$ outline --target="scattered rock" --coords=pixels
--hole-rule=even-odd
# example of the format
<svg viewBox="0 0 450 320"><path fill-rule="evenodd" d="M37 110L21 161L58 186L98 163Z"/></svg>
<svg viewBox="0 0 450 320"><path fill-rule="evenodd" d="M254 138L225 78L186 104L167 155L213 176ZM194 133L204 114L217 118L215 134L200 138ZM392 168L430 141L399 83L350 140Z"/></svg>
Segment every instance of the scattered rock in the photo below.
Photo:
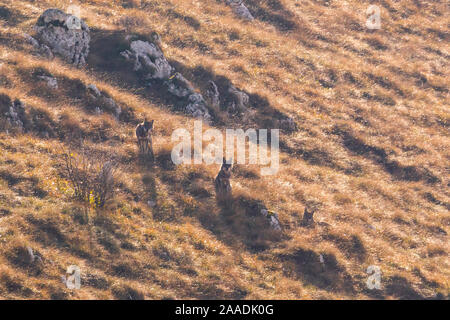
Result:
<svg viewBox="0 0 450 320"><path fill-rule="evenodd" d="M101 92L100 91L95 84L91 84L87 86L87 89L88 93L92 95L93 97L98 98L102 96Z"/></svg>
<svg viewBox="0 0 450 320"><path fill-rule="evenodd" d="M228 93L230 96L231 101L230 102L227 108L229 112L235 113L236 112L244 112L247 110L249 102L249 96L244 92L239 90L233 86L231 85L228 89Z"/></svg>
<svg viewBox="0 0 450 320"><path fill-rule="evenodd" d="M7 125L21 132L24 130L24 126L26 122L25 109L25 105L21 101L17 99L13 102L11 100L8 96L4 95L0 95L0 116L5 118Z"/></svg>
<svg viewBox="0 0 450 320"><path fill-rule="evenodd" d="M15 263L15 264L19 265L23 267L31 267L39 269L43 266L43 260L39 254L35 252L34 251L30 246L18 246L14 248L13 253L14 251L12 258Z"/></svg>
<svg viewBox="0 0 450 320"><path fill-rule="evenodd" d="M95 84L91 84L86 87L87 96L88 94L89 104L93 105L96 114L101 114L105 111L113 114L118 119L122 111L121 107L105 92L99 90Z"/></svg>
<svg viewBox="0 0 450 320"><path fill-rule="evenodd" d="M269 221L270 225L273 229L277 231L281 231L281 226L279 220L278 214L276 212L270 211L266 209L262 209L261 212L262 215Z"/></svg>
<svg viewBox="0 0 450 320"><path fill-rule="evenodd" d="M280 129L287 132L292 132L297 131L298 127L294 120L290 117L286 117L285 119L281 119L278 124L279 128Z"/></svg>
<svg viewBox="0 0 450 320"><path fill-rule="evenodd" d="M251 21L255 19L254 18L248 9L243 2L243 0L226 0L226 2L232 9L235 14L239 17L243 19Z"/></svg>
<svg viewBox="0 0 450 320"><path fill-rule="evenodd" d="M90 31L85 22L77 17L63 12L57 9L48 9L39 18L34 28L37 35L35 40L38 42L39 46L45 45L49 48L53 54L57 54L64 58L66 61L79 67L85 65L89 51ZM29 39L30 41L34 42L33 40Z"/></svg>
<svg viewBox="0 0 450 320"><path fill-rule="evenodd" d="M186 113L191 115L196 118L202 118L205 122L209 122L211 119L211 117L207 108L206 103L204 100L202 95L198 93L192 93L188 98L188 103L185 108Z"/></svg>
<svg viewBox="0 0 450 320"><path fill-rule="evenodd" d="M51 89L56 90L58 89L58 83L56 78L48 76L37 76L37 78L41 80L46 82L47 86Z"/></svg>
<svg viewBox="0 0 450 320"><path fill-rule="evenodd" d="M322 254L320 254L319 257L319 261L323 266L325 263L324 258Z"/></svg>
<svg viewBox="0 0 450 320"><path fill-rule="evenodd" d="M213 81L209 81L208 84L207 90L205 95L208 100L213 107L218 108L220 107L220 96L219 91L217 86Z"/></svg>
<svg viewBox="0 0 450 320"><path fill-rule="evenodd" d="M29 262L32 263L34 262L36 257L35 256L33 251L31 247L27 246L29 247L26 247L27 253L28 251L29 258Z"/></svg>

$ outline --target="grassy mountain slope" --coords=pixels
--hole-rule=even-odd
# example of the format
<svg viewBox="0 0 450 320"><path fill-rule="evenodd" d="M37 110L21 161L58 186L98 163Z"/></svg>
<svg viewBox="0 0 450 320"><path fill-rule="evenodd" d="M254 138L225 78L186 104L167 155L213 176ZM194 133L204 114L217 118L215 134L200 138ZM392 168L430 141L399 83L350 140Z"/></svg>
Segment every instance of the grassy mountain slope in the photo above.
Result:
<svg viewBox="0 0 450 320"><path fill-rule="evenodd" d="M205 0L79 1L82 16L91 29L91 51L86 68L76 69L57 58L51 62L33 54L22 35L29 32L43 11L49 8L67 9L68 1L1 0L0 7L0 96L23 100L33 124L25 134L0 129L0 298L109 299L213 298L256 299L425 298L449 295L448 234L450 230L449 157L449 45L448 4L444 1L401 1L249 0L245 2L256 19L252 22L241 21L223 1ZM161 35L165 57L202 93L210 79L234 85L250 94L251 112L242 118L215 109L214 128L277 127L273 115L284 114L296 120L298 131L281 134L280 172L274 176L260 176L258 166L235 166L232 180L235 202L232 212L225 215L215 203L213 182L218 166L196 165L175 167L170 160L172 130L183 127L192 129L193 119L178 112L157 91L145 87L120 58L123 38L130 34L148 35L154 30ZM86 219L83 206L73 199L72 191L62 173L61 151L69 135L83 136L86 147L118 161L115 197L104 209L91 209ZM79 88L92 83L109 94L125 111L119 120L106 113L98 115L88 109ZM142 118L155 119L155 167L139 163L133 129ZM252 214L251 206L259 201L279 214L284 233L274 233ZM69 291L60 280L69 265L78 265L82 271L82 289ZM381 6L381 30L367 30L365 10L371 3ZM300 226L303 209L309 200L319 204L314 229ZM367 290L367 266L378 265L382 272L382 290ZM50 73L58 79L59 88L52 91L33 77L38 71ZM28 264L27 246L42 257L43 264Z"/></svg>

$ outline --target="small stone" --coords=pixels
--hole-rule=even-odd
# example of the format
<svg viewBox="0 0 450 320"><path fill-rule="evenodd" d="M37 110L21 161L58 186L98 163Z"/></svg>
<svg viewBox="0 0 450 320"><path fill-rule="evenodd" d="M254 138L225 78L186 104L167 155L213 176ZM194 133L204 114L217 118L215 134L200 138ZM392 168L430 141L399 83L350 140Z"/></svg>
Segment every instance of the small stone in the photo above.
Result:
<svg viewBox="0 0 450 320"><path fill-rule="evenodd" d="M270 211L266 209L262 209L261 212L261 213L268 221L270 225L273 229L277 231L281 231L281 226L279 220L278 214L275 212Z"/></svg>
<svg viewBox="0 0 450 320"><path fill-rule="evenodd" d="M58 83L56 78L48 76L38 76L38 79L42 80L46 82L48 87L51 89L56 90L58 89Z"/></svg>
<svg viewBox="0 0 450 320"><path fill-rule="evenodd" d="M32 263L35 261L35 256L32 248L28 246L26 247L29 257L29 262Z"/></svg>

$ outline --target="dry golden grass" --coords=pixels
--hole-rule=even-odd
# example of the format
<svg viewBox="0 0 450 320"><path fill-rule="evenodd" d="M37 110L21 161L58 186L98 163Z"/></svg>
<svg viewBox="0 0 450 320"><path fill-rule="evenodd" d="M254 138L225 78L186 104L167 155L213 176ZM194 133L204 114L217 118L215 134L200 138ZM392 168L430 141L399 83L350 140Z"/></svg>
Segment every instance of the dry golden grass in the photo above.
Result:
<svg viewBox="0 0 450 320"><path fill-rule="evenodd" d="M39 127L22 134L0 132L0 299L147 299L182 298L269 299L418 298L449 297L450 270L448 235L450 229L449 158L449 46L448 5L443 1L329 1L307 0L245 1L257 19L249 24L236 18L229 7L215 0L194 1L176 0L111 1L107 0L76 1L82 8L82 17L92 29L92 49L86 69L76 69L57 59L49 62L31 54L21 35L25 32L32 34L32 26L46 8L66 9L69 1L47 0L38 1L4 0L0 6L0 93L23 101L41 119L35 122L51 134L48 139L37 134ZM235 167L233 183L235 204L226 214L216 207L212 182L218 166L173 166L170 161L171 132L178 127L193 128L193 119L173 111L164 101L139 84L129 71L116 67L118 39L130 33L147 35L156 30L162 37L164 54L201 92L209 79L226 79L251 95L256 117L242 120L219 112L216 128L274 125L272 117L275 111L294 117L299 128L295 133L283 134L279 174L262 178L258 168L250 166ZM84 136L87 147L119 160L116 196L104 209L90 209L86 218L85 209L73 200L72 191L60 173L60 147L69 135ZM118 121L108 114L97 115L85 108L84 101L73 96L79 84L95 83L127 111L127 117ZM150 168L137 162L134 127L144 116L155 121L156 166ZM278 213L284 230L281 236L260 225L246 210L259 201ZM82 290L68 290L60 280L69 265L78 265L82 271ZM382 30L372 31L365 29L365 8L378 3L382 11ZM36 83L31 74L40 67L57 77L60 88L54 92ZM302 228L300 221L307 201L320 202L315 228ZM382 269L382 291L371 291L366 288L367 266L376 265ZM31 265L22 259L27 246L42 257L43 265ZM318 262L320 254L325 259L325 267Z"/></svg>

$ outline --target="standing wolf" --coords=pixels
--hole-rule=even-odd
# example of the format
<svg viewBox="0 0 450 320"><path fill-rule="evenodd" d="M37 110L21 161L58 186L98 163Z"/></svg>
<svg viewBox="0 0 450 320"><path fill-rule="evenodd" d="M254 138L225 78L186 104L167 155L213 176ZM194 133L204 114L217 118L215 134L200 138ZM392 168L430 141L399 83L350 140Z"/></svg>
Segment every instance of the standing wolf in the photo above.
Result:
<svg viewBox="0 0 450 320"><path fill-rule="evenodd" d="M151 160L154 160L153 146L152 141L152 133L154 122L154 120L150 121L144 120L144 122L139 124L136 128L136 136L140 154L146 156L150 156Z"/></svg>
<svg viewBox="0 0 450 320"><path fill-rule="evenodd" d="M218 202L227 205L227 202L231 199L232 191L231 184L230 184L232 164L230 160L228 163L224 157L223 162L220 170L218 174L215 179L215 184L216 198Z"/></svg>

